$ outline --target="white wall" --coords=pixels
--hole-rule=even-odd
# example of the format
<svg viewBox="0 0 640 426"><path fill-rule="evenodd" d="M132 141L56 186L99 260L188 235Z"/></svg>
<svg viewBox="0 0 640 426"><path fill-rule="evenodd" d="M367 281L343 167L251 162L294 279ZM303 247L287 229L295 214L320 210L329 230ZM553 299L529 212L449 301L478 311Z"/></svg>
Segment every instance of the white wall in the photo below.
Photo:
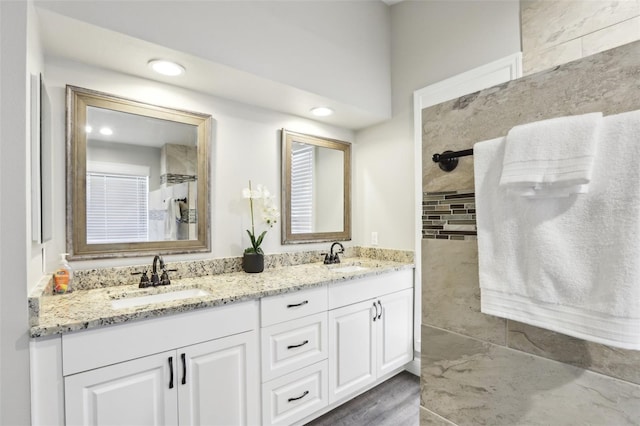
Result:
<svg viewBox="0 0 640 426"><path fill-rule="evenodd" d="M86 155L87 162L101 162L142 166L148 168L149 172L149 191L153 191L160 188L161 165L161 148L145 146L134 145L123 143L111 143L98 140L94 140L88 139ZM89 169L87 171L96 171Z"/></svg>
<svg viewBox="0 0 640 426"><path fill-rule="evenodd" d="M57 253L65 251L64 169L65 129L64 115L65 95L64 86L68 84L105 92L155 104L211 114L213 118L211 156L211 229L212 253L166 256L167 261L240 256L249 243L245 230L250 224L248 203L241 196L241 190L247 186L250 178L254 184L263 183L280 199L281 147L279 129L284 128L297 132L313 134L346 141L353 141L354 135L352 131L325 125L314 121L286 115L159 83L103 70L76 63L49 60L46 64L46 81L53 109L54 179L54 237L47 255L47 270L54 270ZM319 249L326 248L326 244L294 245L280 245L280 223L267 233L263 246L266 253ZM83 269L91 267L138 264L148 262L146 258L122 259L73 262L72 266Z"/></svg>
<svg viewBox="0 0 640 426"><path fill-rule="evenodd" d="M79 20L190 54L333 99L385 116L390 114L389 24L388 8L382 1L204 1L188 2L174 1L112 1L108 2L88 1L37 1L38 6ZM176 25L177 21L187 25Z"/></svg>
<svg viewBox="0 0 640 426"><path fill-rule="evenodd" d="M29 72L37 71L40 53L34 38L36 31L28 19L33 13L28 2L0 2L0 197L2 204L0 211L0 307L0 424L13 425L30 424L29 381L28 322L26 297L27 285L34 269L39 269L40 258L39 247L31 248L29 189L29 139L28 126Z"/></svg>
<svg viewBox="0 0 640 426"><path fill-rule="evenodd" d="M517 0L500 1L404 1L391 6L391 61L393 118L385 123L359 131L356 136L357 152L355 159L356 177L355 186L356 200L354 237L365 245L370 245L372 231L378 232L380 247L413 250L417 233L415 218L414 152L412 98L414 91L457 74L511 54L520 51L519 4Z"/></svg>
<svg viewBox="0 0 640 426"><path fill-rule="evenodd" d="M344 181L343 166L345 159L343 151L332 149L317 147L314 150L314 173L313 215L314 223L313 228L314 232L329 232L344 231Z"/></svg>

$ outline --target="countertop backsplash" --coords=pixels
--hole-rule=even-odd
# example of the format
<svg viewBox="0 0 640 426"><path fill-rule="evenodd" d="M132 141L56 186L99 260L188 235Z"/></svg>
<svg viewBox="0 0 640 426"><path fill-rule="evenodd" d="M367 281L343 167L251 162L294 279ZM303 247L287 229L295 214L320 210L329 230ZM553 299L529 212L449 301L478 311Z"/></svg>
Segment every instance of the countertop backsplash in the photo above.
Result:
<svg viewBox="0 0 640 426"><path fill-rule="evenodd" d="M135 272L141 272L147 268L151 274L151 257L146 264L132 266L88 269L74 271L74 290L85 290L125 285L138 284L141 275L130 275ZM185 261L174 262L165 260L168 269L178 269L174 272L168 272L172 280L222 274L242 271L241 263L243 257L229 257L203 260ZM385 260L408 263L413 263L414 259L413 252L389 249L362 247L347 247L341 257L345 258L356 257L364 257L376 260ZM316 250L265 255L265 269L297 265L322 261L323 255L327 250Z"/></svg>

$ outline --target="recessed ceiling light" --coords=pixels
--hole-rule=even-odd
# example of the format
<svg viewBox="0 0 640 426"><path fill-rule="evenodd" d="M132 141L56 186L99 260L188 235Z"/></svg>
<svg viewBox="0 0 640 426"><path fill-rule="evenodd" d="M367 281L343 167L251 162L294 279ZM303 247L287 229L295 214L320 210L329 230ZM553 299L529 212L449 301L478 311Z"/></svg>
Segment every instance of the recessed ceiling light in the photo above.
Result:
<svg viewBox="0 0 640 426"><path fill-rule="evenodd" d="M174 62L166 60L154 59L156 60L151 60L147 63L154 71L163 75L172 76L177 76L182 74L186 71L184 67Z"/></svg>
<svg viewBox="0 0 640 426"><path fill-rule="evenodd" d="M113 130L111 128L107 127L103 127L98 131L103 135L108 136L113 134Z"/></svg>
<svg viewBox="0 0 640 426"><path fill-rule="evenodd" d="M323 106L321 107L315 107L310 110L313 115L321 117L332 115L335 111L333 109L328 107Z"/></svg>
<svg viewBox="0 0 640 426"><path fill-rule="evenodd" d="M93 129L92 130L92 126L88 125L85 126L85 131L87 134L91 133Z"/></svg>

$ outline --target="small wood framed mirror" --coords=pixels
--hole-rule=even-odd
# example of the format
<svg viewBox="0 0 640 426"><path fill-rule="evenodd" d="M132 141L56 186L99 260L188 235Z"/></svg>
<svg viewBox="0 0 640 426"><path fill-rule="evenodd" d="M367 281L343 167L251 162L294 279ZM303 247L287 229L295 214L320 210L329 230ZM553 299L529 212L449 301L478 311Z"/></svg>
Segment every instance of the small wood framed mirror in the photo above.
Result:
<svg viewBox="0 0 640 426"><path fill-rule="evenodd" d="M282 244L289 244L351 240L351 144L346 142L294 132L282 128Z"/></svg>

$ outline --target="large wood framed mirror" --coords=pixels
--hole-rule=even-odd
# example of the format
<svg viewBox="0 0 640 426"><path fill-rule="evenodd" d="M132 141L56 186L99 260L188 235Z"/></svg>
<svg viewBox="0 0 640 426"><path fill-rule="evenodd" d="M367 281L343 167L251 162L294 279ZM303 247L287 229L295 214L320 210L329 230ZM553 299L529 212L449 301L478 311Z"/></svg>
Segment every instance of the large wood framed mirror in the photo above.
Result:
<svg viewBox="0 0 640 426"><path fill-rule="evenodd" d="M287 244L351 240L351 145L346 142L294 132L282 128L282 243Z"/></svg>
<svg viewBox="0 0 640 426"><path fill-rule="evenodd" d="M211 116L153 105L73 86L67 86L67 247L72 259L119 257L210 251L209 230L209 154Z"/></svg>

